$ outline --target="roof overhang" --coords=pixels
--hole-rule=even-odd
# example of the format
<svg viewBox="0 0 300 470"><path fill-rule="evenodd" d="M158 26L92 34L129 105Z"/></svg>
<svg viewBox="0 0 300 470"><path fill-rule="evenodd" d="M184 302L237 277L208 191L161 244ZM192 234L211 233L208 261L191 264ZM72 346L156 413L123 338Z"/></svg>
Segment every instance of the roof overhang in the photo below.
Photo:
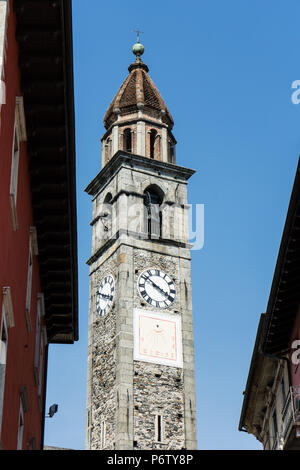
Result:
<svg viewBox="0 0 300 470"><path fill-rule="evenodd" d="M261 343L263 335L264 323L266 319L265 314L261 314L254 347L251 360L247 381L245 391L243 392L244 396L242 408L239 425L239 430L248 432L256 436L257 440L261 440L261 428L263 411L265 407L265 394L267 387L271 387L274 379L274 369L277 362L275 358L264 356L261 351Z"/></svg>
<svg viewBox="0 0 300 470"><path fill-rule="evenodd" d="M265 353L272 354L283 354L288 352L293 328L296 317L299 310L300 300L300 197L300 160L299 160L292 192L277 261L273 279L266 314L266 320L263 349Z"/></svg>
<svg viewBox="0 0 300 470"><path fill-rule="evenodd" d="M78 339L78 296L77 273L77 246L75 144L72 26L71 0L14 0L14 8L17 20L16 35L20 52L19 59L27 129L29 162L31 178L32 200L34 219L38 237L40 275L45 302L46 322L49 343L72 343Z"/></svg>

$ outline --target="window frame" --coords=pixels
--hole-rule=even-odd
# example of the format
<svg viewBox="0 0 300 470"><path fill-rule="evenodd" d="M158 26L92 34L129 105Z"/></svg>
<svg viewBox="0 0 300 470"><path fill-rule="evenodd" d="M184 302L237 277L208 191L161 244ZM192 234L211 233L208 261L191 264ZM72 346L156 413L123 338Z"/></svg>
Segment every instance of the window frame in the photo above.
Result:
<svg viewBox="0 0 300 470"><path fill-rule="evenodd" d="M156 140L158 136L158 133L156 129L151 129L149 133L149 139L150 155L150 159L155 159L155 153L156 147L155 149Z"/></svg>
<svg viewBox="0 0 300 470"><path fill-rule="evenodd" d="M3 370L1 375L3 376L0 385L0 392L1 390L0 397L0 437L1 435L2 422L3 412L3 408L5 388L5 379L7 363L8 338L8 328L6 318L4 302L2 304L2 315L0 331L0 366L4 365L3 366ZM4 332L5 337L5 341L2 339Z"/></svg>
<svg viewBox="0 0 300 470"><path fill-rule="evenodd" d="M32 290L33 274L33 253L31 241L30 239L29 244L28 266L27 275L27 280L26 295L25 312L27 328L30 333L32 330L31 315L30 317L31 307Z"/></svg>
<svg viewBox="0 0 300 470"><path fill-rule="evenodd" d="M280 385L281 395L282 404L282 408L283 410L286 402L287 396L286 384L285 379L284 373L281 379Z"/></svg>
<svg viewBox="0 0 300 470"><path fill-rule="evenodd" d="M22 400L20 397L20 403L19 416L18 427L17 446L17 450L22 450L23 448L23 444L24 426L24 412Z"/></svg>
<svg viewBox="0 0 300 470"><path fill-rule="evenodd" d="M24 106L24 101L22 96L16 96L15 105L15 116L14 123L12 148L11 161L11 175L10 186L9 201L11 212L13 231L15 231L19 229L17 214L17 198L18 192L19 170L19 165L21 150L21 143L27 141L27 137L25 117Z"/></svg>
<svg viewBox="0 0 300 470"><path fill-rule="evenodd" d="M161 413L157 413L156 415L155 413L155 442L158 443L162 444L165 443L165 423L163 415Z"/></svg>
<svg viewBox="0 0 300 470"><path fill-rule="evenodd" d="M35 336L35 345L34 366L34 375L36 384L39 384L39 368L40 350L39 345L40 347L41 335L41 325L42 311L41 300L38 296L37 303L37 313L36 317Z"/></svg>
<svg viewBox="0 0 300 470"><path fill-rule="evenodd" d="M17 114L15 111L15 116L14 129L12 150L11 165L10 193L10 204L13 227L14 231L18 230L17 207L18 182L19 167L20 153L20 142L21 142L17 120L18 120Z"/></svg>
<svg viewBox="0 0 300 470"><path fill-rule="evenodd" d="M110 137L106 140L105 147L105 157L106 162L109 162L111 158L112 148L112 140Z"/></svg>
<svg viewBox="0 0 300 470"><path fill-rule="evenodd" d="M124 131L123 135L124 143L124 150L130 153L132 153L133 149L133 145L132 131L130 128L126 128Z"/></svg>
<svg viewBox="0 0 300 470"><path fill-rule="evenodd" d="M144 194L144 231L147 235L147 239L161 239L163 235L162 230L163 223L162 218L162 206L163 198L154 189L150 187L145 189ZM154 198L158 198L156 202L152 202Z"/></svg>
<svg viewBox="0 0 300 470"><path fill-rule="evenodd" d="M100 449L103 451L106 445L106 422L103 418L103 420L101 420L100 429Z"/></svg>
<svg viewBox="0 0 300 470"><path fill-rule="evenodd" d="M38 374L38 395L39 399L41 399L42 389L43 368L44 356L44 351L45 341L44 336L45 335L41 334L40 339L39 359Z"/></svg>

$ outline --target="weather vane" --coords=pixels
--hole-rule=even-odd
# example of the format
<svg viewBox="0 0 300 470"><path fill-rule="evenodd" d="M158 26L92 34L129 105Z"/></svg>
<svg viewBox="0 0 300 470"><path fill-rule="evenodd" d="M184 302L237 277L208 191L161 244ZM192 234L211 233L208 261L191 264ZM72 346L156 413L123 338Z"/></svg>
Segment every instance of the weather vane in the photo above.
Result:
<svg viewBox="0 0 300 470"><path fill-rule="evenodd" d="M132 30L133 33L134 31L137 35L137 43L141 42L140 41L140 34L143 34L143 32L138 29L136 30Z"/></svg>

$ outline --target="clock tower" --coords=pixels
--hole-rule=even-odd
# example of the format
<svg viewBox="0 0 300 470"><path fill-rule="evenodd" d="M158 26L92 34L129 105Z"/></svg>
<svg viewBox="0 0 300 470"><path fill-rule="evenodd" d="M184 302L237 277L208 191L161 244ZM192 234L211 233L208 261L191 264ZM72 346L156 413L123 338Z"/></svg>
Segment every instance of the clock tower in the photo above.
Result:
<svg viewBox="0 0 300 470"><path fill-rule="evenodd" d="M129 74L108 108L104 118L105 133L102 139L102 169L85 190L93 200L92 231L92 255L88 261L90 272L86 448L98 450L154 450L197 449L194 365L194 353L190 256L190 246L188 242L188 222L187 181L195 171L177 165L175 151L176 141L172 133L173 119L148 73L148 67L141 59L144 49L139 40L132 48L137 60L129 66Z"/></svg>

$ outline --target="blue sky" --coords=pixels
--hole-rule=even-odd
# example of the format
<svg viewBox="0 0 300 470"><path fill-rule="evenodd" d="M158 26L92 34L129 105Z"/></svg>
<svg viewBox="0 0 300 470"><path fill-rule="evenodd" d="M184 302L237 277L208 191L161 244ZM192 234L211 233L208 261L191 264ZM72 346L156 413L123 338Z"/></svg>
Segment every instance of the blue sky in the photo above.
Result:
<svg viewBox="0 0 300 470"><path fill-rule="evenodd" d="M83 190L100 170L100 139L104 132L102 120L108 106L127 74L127 68L134 59L131 48L137 38L132 30L139 28L145 33L140 37L145 49L143 59L149 67L149 74L159 90L175 121L174 134L177 140L177 164L197 170L189 185L189 202L205 205L205 245L201 251L192 251L192 270L198 433L198 449L260 449L260 445L253 436L237 431L244 391L260 314L265 312L300 150L300 106L292 103L292 82L300 78L299 40L299 24L300 4L296 1L283 2L271 0L185 1L170 0L139 3L119 1L109 2L73 0L74 70L75 86L77 176L79 291L79 342L71 346L50 345L47 394L47 407L54 403L59 405L58 414L46 421L45 444L84 450L85 440L85 417L89 272L85 263L91 253L91 200Z"/></svg>

